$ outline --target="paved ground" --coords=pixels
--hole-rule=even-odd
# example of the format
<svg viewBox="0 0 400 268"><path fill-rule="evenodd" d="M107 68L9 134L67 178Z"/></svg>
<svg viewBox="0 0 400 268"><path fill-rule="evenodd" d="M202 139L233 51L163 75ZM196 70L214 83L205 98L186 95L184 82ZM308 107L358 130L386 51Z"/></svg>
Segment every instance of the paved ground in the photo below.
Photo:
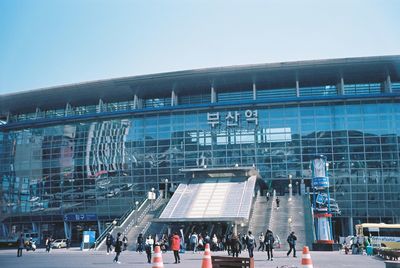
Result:
<svg viewBox="0 0 400 268"><path fill-rule="evenodd" d="M146 267L152 268L152 265L146 263L146 255L128 251L122 252L120 259L122 263L118 265L112 262L114 254L106 255L106 252L92 251L84 252L72 248L70 249L54 249L50 253L46 253L43 249L39 249L35 252L23 252L23 256L19 258L16 257L16 250L0 250L0 268L14 268L26 267L30 268L65 267L89 267L98 268L114 266L135 268ZM311 257L315 268L336 268L345 267L382 268L386 266L381 259L374 257L362 255L346 255L342 252L311 252ZM286 257L286 253L281 251L276 251L274 261L266 261L266 253L262 252L255 252L255 267L259 268L266 267L301 267L301 251L298 258ZM202 253L189 253L181 254L181 264L173 264L174 258L172 252L163 254L164 267L197 268L201 267ZM225 252L216 253L212 252L212 255L215 254L227 256ZM240 256L247 257L247 251Z"/></svg>

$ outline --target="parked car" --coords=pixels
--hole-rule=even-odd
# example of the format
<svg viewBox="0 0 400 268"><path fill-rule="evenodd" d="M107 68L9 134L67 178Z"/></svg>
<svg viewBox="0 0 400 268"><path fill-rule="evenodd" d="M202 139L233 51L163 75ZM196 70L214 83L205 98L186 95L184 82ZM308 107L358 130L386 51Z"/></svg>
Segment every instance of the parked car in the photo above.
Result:
<svg viewBox="0 0 400 268"><path fill-rule="evenodd" d="M52 248L66 248L67 246L66 239L58 239L54 240L51 244Z"/></svg>

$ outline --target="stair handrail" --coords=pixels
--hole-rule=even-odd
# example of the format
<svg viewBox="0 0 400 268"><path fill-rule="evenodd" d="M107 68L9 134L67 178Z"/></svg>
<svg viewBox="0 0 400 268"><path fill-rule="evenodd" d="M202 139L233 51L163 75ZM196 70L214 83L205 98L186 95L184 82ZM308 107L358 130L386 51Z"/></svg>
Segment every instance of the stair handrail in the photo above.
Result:
<svg viewBox="0 0 400 268"><path fill-rule="evenodd" d="M135 209L137 207L132 207L132 208L128 210L119 218L115 218L111 223L98 237L95 241L95 248L98 249L103 244L104 240L108 233L112 233L115 227L121 227L129 217L131 214L136 212ZM141 204L137 211L140 211L146 203L147 203L148 199L141 200Z"/></svg>
<svg viewBox="0 0 400 268"><path fill-rule="evenodd" d="M313 213L310 198L308 194L304 194L306 195L303 195L304 215L305 219L305 226L308 226L308 232L306 229L306 244L310 247L311 247L316 238L315 231L315 227L313 221ZM311 233L311 238L310 235L310 231Z"/></svg>

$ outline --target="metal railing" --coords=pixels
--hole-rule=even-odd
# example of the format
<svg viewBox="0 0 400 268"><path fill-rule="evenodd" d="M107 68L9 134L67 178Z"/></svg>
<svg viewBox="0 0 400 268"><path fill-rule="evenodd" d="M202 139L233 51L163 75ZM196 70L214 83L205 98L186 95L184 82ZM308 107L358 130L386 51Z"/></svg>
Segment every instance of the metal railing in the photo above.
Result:
<svg viewBox="0 0 400 268"><path fill-rule="evenodd" d="M144 199L140 204L140 205L136 212L136 206L132 208L127 211L119 218L115 218L111 223L99 236L96 240L94 245L97 250L103 244L104 240L108 233L112 233L113 232L115 228L121 228L125 223L128 219L129 217L133 215L133 213L137 213L144 207L148 200L149 199ZM138 216L138 220L139 222L139 218Z"/></svg>

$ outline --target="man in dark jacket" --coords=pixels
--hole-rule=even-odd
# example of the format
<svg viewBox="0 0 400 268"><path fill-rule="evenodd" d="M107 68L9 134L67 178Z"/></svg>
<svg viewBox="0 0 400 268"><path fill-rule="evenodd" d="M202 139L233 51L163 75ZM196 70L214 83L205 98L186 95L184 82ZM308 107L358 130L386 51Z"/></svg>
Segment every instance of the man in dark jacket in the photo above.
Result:
<svg viewBox="0 0 400 268"><path fill-rule="evenodd" d="M251 231L248 231L248 234L246 238L246 243L249 254L249 257L252 258L253 258L253 253L255 245L255 237L253 236Z"/></svg>
<svg viewBox="0 0 400 268"><path fill-rule="evenodd" d="M274 261L273 260L273 251L275 239L274 238L273 233L272 231L268 229L266 233L264 242L265 244L268 256L268 260Z"/></svg>
<svg viewBox="0 0 400 268"><path fill-rule="evenodd" d="M287 255L288 257L293 249L293 257L296 257L296 251L295 247L297 238L294 233L295 232L291 232L287 239L287 241L289 244L290 249L289 250L287 253Z"/></svg>
<svg viewBox="0 0 400 268"><path fill-rule="evenodd" d="M114 244L116 255L113 261L119 264L122 263L119 260L119 256L122 250L122 244L121 237L121 233L118 233L117 236L116 240Z"/></svg>
<svg viewBox="0 0 400 268"><path fill-rule="evenodd" d="M136 252L142 253L143 252L144 240L143 235L141 232L137 238L137 245Z"/></svg>
<svg viewBox="0 0 400 268"><path fill-rule="evenodd" d="M22 257L22 253L23 249L25 246L25 242L23 236L23 234L21 234L19 238L17 240L17 248L18 246L17 253L17 257Z"/></svg>
<svg viewBox="0 0 400 268"><path fill-rule="evenodd" d="M112 233L108 233L106 237L107 254L108 256L109 254L109 252L112 251L111 247L114 241L114 239L112 235L110 234Z"/></svg>
<svg viewBox="0 0 400 268"><path fill-rule="evenodd" d="M239 237L237 235L233 234L231 238L231 248L232 256L234 257L238 257L238 256L240 249L240 244Z"/></svg>

